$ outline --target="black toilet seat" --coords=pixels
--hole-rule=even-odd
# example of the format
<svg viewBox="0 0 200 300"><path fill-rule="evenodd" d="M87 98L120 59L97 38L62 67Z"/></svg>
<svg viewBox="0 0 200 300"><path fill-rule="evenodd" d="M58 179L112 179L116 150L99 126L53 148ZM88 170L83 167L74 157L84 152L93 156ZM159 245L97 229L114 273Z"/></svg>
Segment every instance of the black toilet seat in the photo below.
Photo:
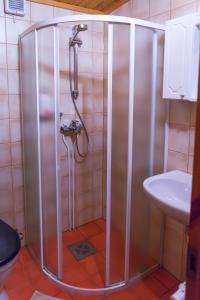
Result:
<svg viewBox="0 0 200 300"><path fill-rule="evenodd" d="M0 267L3 266L8 263L13 259L15 258L19 251L21 246L19 237L16 231L7 224L4 221L0 220Z"/></svg>

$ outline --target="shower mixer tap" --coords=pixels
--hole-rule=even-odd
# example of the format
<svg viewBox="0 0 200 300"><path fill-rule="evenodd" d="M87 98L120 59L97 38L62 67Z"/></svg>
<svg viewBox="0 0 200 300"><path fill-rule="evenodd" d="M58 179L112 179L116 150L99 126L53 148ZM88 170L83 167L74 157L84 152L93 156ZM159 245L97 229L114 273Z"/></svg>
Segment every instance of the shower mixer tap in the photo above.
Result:
<svg viewBox="0 0 200 300"><path fill-rule="evenodd" d="M81 123L77 120L72 120L69 125L63 124L61 125L60 129L60 133L64 135L65 136L75 137L76 136L82 133L81 132L81 131L83 127L82 127Z"/></svg>

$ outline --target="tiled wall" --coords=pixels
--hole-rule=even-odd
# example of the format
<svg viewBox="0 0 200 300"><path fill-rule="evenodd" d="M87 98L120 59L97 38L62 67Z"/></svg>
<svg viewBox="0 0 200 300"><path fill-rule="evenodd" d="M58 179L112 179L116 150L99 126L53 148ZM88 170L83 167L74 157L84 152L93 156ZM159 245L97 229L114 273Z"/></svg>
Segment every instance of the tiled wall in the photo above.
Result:
<svg viewBox="0 0 200 300"><path fill-rule="evenodd" d="M102 168L103 158L102 154L103 136L103 53L104 49L103 32L103 24L95 22L88 22L88 30L79 34L83 42L82 46L79 49L79 89L80 93L76 103L86 126L89 136L89 154L84 162L76 164L75 188L76 210L76 225L80 225L89 222L102 216ZM61 71L61 103L60 108L63 113L63 121L68 122L73 119L78 119L75 113L71 98L69 86L69 71L68 62L69 56L67 42L71 33L71 25L59 25L60 33L60 49ZM63 226L67 229L67 188L68 174L66 164L66 149L62 144L62 154L61 158L62 180L63 218ZM81 146L81 140L79 138Z"/></svg>
<svg viewBox="0 0 200 300"><path fill-rule="evenodd" d="M195 116L196 110L196 106L194 103L174 101L170 103L170 123L169 140L168 163L168 170L172 170L177 169L192 173L193 159L194 137ZM149 20L164 24L169 19L200 11L200 1L184 0L132 0L114 12L116 14L123 15L143 19Z"/></svg>
<svg viewBox="0 0 200 300"><path fill-rule="evenodd" d="M72 14L75 14L75 12L50 6L38 4L30 1L26 1L26 13L25 17L14 17L4 14L3 0L0 3L0 217L12 226L22 232L24 232L24 211L23 190L22 169L21 146L19 101L19 76L18 45L18 35L33 23L49 18ZM89 160L84 165L77 167L76 174L79 181L87 174L89 179L87 183L83 180L81 185L82 189L77 197L79 202L84 199L85 206L81 202L79 207L77 223L82 223L101 216L102 210L100 203L101 198L102 182L101 176L102 172L102 147L103 109L103 87L102 83L103 73L103 45L102 41L103 29L97 23L90 27L88 31L83 33L85 41L81 49L79 62L80 66L81 79L80 86L81 91L78 103L81 113L85 120L90 136L90 150L92 153ZM65 90L68 85L66 65L68 58L64 48L68 48L67 41L72 29L66 28L62 28L60 38L61 78L61 108L64 113L64 118L69 117L71 118L75 116L70 100L69 90ZM63 200L66 196L66 189L64 189L67 179L66 168L63 167L62 173L63 193ZM62 148L62 158L63 166L66 161L66 153L64 148ZM67 218L65 209L63 226L67 228ZM66 210L67 198L64 204Z"/></svg>

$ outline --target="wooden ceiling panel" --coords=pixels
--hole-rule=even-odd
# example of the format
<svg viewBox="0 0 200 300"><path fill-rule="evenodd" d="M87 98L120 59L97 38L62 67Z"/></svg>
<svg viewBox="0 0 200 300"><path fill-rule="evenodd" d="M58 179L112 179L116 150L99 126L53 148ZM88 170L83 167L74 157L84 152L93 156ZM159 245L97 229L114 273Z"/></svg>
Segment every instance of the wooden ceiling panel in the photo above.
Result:
<svg viewBox="0 0 200 300"><path fill-rule="evenodd" d="M97 14L97 13L104 14L110 13L125 3L129 1L129 0L79 0L32 0L30 1L46 4L60 7L77 11L88 13L92 13Z"/></svg>

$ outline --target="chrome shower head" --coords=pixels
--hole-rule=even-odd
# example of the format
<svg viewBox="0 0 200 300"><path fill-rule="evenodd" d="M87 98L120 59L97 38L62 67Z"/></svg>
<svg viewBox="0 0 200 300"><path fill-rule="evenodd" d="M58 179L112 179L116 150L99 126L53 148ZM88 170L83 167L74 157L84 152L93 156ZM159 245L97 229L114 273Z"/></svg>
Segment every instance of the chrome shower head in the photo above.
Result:
<svg viewBox="0 0 200 300"><path fill-rule="evenodd" d="M73 35L76 36L77 36L77 34L81 31L86 31L88 28L87 24L77 24L79 25L74 25L72 29Z"/></svg>

